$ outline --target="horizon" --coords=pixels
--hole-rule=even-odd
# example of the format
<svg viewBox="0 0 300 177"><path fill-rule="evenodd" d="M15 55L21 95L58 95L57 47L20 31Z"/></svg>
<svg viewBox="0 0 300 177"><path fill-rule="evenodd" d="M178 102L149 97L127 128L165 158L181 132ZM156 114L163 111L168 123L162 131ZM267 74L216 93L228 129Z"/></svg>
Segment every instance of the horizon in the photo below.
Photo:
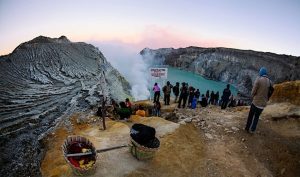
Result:
<svg viewBox="0 0 300 177"><path fill-rule="evenodd" d="M183 48L191 46L209 48L219 47L264 52L287 55L300 56L300 38L299 34L300 28L298 21L300 14L300 3L295 0L284 1L274 0L268 2L252 1L241 1L235 0L228 2L220 0L207 1L197 1L193 0L185 2L168 0L161 2L156 0L150 1L143 1L127 0L123 1L113 0L108 2L91 0L82 2L78 0L50 1L44 1L30 0L26 1L16 0L0 0L0 55L6 55L12 52L18 45L41 35L53 38L57 38L64 35L73 42L84 42L92 44L98 47L96 44L124 47L133 51L138 52L147 47L152 49L165 48Z"/></svg>

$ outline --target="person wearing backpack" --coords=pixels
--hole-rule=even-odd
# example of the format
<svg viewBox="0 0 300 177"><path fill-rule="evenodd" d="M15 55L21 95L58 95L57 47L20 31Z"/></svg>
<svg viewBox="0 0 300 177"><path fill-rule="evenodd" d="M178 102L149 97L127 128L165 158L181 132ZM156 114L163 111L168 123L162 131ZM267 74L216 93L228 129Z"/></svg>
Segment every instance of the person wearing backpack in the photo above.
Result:
<svg viewBox="0 0 300 177"><path fill-rule="evenodd" d="M170 101L170 97L171 91L173 87L168 80L167 83L163 88L164 96L164 103L165 105L169 105Z"/></svg>
<svg viewBox="0 0 300 177"><path fill-rule="evenodd" d="M261 67L259 71L259 76L255 81L252 90L251 94L253 99L249 113L247 123L245 129L246 131L253 134L256 129L260 114L261 114L263 110L266 106L269 99L272 94L273 90L273 85L272 81L268 78L267 73L267 71L265 67Z"/></svg>

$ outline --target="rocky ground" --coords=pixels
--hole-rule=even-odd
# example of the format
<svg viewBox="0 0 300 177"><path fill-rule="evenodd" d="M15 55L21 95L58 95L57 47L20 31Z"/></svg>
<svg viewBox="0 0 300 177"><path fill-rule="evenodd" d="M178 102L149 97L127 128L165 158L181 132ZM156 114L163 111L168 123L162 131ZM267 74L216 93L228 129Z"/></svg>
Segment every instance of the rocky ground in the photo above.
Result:
<svg viewBox="0 0 300 177"><path fill-rule="evenodd" d="M62 153L60 147L67 135L72 134L79 134L87 137L95 144L96 148L103 148L119 144L123 144L128 142L130 126L136 122L141 122L152 126L156 128L161 144L160 148L153 159L149 161L138 161L131 156L127 148L111 151L104 153L98 154L97 167L97 173L93 176L128 176L132 177L143 176L210 176L214 177L227 176L248 176L246 177L282 176L291 177L300 175L300 107L287 103L275 103L267 107L264 111L255 134L248 134L243 130L249 109L249 107L239 107L222 110L218 107L214 106L210 106L206 108L197 108L196 110L186 109L175 109L176 104L162 107L163 117L170 121L159 118L151 117L142 118L138 116L132 116L129 122L108 121L108 130L99 130L100 120L94 116L87 116L84 122L77 123L79 115L74 115L71 119L71 129L62 125L60 128L46 139L45 143L48 150L42 164L41 169L43 176L72 176L72 172L62 157Z"/></svg>

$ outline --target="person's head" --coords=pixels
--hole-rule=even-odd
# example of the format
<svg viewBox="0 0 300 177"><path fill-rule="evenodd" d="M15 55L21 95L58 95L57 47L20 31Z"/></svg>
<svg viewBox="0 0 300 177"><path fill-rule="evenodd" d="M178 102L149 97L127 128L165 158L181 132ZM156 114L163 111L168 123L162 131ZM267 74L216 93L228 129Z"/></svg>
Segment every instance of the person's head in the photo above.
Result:
<svg viewBox="0 0 300 177"><path fill-rule="evenodd" d="M259 71L259 76L266 76L267 74L267 69L265 67L261 67Z"/></svg>
<svg viewBox="0 0 300 177"><path fill-rule="evenodd" d="M170 85L170 83L171 82L167 81L167 85Z"/></svg>
<svg viewBox="0 0 300 177"><path fill-rule="evenodd" d="M229 83L228 85L227 83L227 89L231 88L230 87Z"/></svg>
<svg viewBox="0 0 300 177"><path fill-rule="evenodd" d="M129 102L129 98L126 98L125 101L128 102Z"/></svg>
<svg viewBox="0 0 300 177"><path fill-rule="evenodd" d="M122 108L126 108L126 106L125 102L121 101L123 102L120 102L120 107Z"/></svg>
<svg viewBox="0 0 300 177"><path fill-rule="evenodd" d="M176 82L176 86L179 86L179 82Z"/></svg>
<svg viewBox="0 0 300 177"><path fill-rule="evenodd" d="M185 86L186 83L184 82L182 82L182 86Z"/></svg>
<svg viewBox="0 0 300 177"><path fill-rule="evenodd" d="M204 97L204 94L202 94L202 97Z"/></svg>
<svg viewBox="0 0 300 177"><path fill-rule="evenodd" d="M154 86L157 86L157 83L155 83Z"/></svg>
<svg viewBox="0 0 300 177"><path fill-rule="evenodd" d="M200 89L195 90L198 92L199 90Z"/></svg>
<svg viewBox="0 0 300 177"><path fill-rule="evenodd" d="M139 105L138 109L140 110L144 110L143 106L141 105Z"/></svg>

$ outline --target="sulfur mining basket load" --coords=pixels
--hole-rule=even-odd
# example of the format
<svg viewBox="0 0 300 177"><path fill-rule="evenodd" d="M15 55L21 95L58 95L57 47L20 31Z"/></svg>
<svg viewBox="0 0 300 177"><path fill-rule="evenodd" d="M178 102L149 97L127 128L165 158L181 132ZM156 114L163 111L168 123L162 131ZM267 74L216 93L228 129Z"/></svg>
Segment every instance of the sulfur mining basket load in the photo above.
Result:
<svg viewBox="0 0 300 177"><path fill-rule="evenodd" d="M79 136L69 136L65 141L62 147L64 157L66 161L70 166L71 167L74 174L80 176L87 176L95 173L96 169L96 163L97 155L96 150L94 146L87 138ZM78 154L78 156L75 155Z"/></svg>
<svg viewBox="0 0 300 177"><path fill-rule="evenodd" d="M146 147L139 144L131 138L129 148L132 155L139 160L148 160L153 158L157 150L159 149L160 141L156 138L153 140L152 147Z"/></svg>

